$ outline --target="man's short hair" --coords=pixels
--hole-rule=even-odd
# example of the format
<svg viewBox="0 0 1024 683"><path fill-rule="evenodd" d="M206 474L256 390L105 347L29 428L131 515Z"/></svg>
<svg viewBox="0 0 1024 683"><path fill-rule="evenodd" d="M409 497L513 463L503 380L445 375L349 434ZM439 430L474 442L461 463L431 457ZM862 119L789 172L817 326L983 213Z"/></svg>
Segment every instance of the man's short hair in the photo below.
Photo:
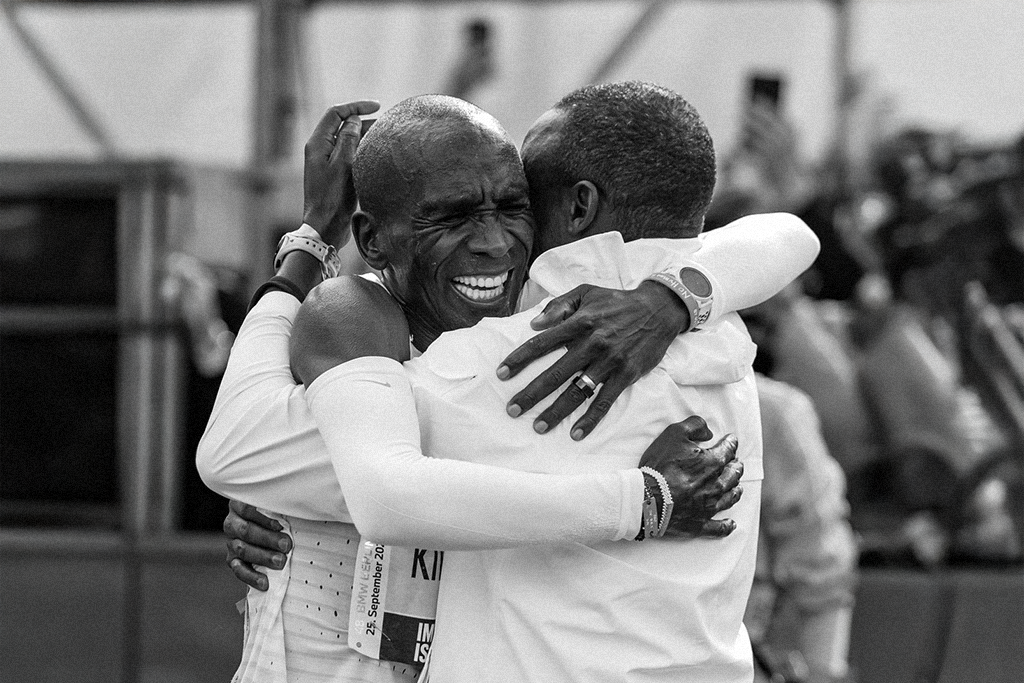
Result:
<svg viewBox="0 0 1024 683"><path fill-rule="evenodd" d="M362 138L353 163L353 174L356 192L362 210L380 220L387 220L397 198L395 194L403 189L395 183L401 181L408 183L409 170L396 166L396 157L400 158L406 146L422 141L424 125L433 122L449 124L454 121L462 121L476 125L483 123L494 129L496 135L508 140L510 155L518 161L518 154L514 144L494 117L469 102L450 96L430 94L407 98L389 109L378 118Z"/></svg>
<svg viewBox="0 0 1024 683"><path fill-rule="evenodd" d="M565 96L554 107L566 115L558 142L543 150L541 164L552 181L571 185L581 180L590 180L607 196L618 217L619 230L627 240L649 237L693 236L699 233L714 190L716 171L715 153L711 136L695 108L675 92L652 83L632 81L583 87Z"/></svg>

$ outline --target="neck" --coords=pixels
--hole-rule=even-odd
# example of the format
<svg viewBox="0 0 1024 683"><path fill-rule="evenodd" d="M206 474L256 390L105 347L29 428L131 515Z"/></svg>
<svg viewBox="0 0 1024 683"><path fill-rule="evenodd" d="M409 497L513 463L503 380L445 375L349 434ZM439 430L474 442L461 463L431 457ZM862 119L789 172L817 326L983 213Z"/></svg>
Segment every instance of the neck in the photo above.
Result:
<svg viewBox="0 0 1024 683"><path fill-rule="evenodd" d="M439 337L442 331L435 321L429 319L406 302L396 291L389 272L385 270L381 274L381 280L388 292L399 304L405 316L409 330L412 344L418 351L423 352Z"/></svg>
<svg viewBox="0 0 1024 683"><path fill-rule="evenodd" d="M441 332L436 325L425 319L423 315L418 315L416 312L407 308L405 304L400 302L408 323L413 346L420 352L424 352L429 346L434 341L440 336Z"/></svg>

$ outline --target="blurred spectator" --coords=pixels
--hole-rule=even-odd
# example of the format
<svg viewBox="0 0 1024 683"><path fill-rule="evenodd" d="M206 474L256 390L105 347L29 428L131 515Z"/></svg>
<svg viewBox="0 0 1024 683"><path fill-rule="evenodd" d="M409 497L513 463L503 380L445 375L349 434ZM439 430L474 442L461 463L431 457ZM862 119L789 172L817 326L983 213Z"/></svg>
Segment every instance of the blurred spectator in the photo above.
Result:
<svg viewBox="0 0 1024 683"><path fill-rule="evenodd" d="M1024 191L1021 170L1022 141L1010 150L973 150L951 136L914 129L902 133L883 143L875 153L874 168L877 186L890 206L887 217L877 231L876 242L897 297L958 327L961 320L965 283L979 280L995 303L1024 302L1024 241L1021 228L1024 223Z"/></svg>
<svg viewBox="0 0 1024 683"><path fill-rule="evenodd" d="M457 60L450 69L446 85L442 89L443 93L469 101L476 90L492 78L496 70L492 39L492 28L490 22L485 19L474 19L463 26L463 40Z"/></svg>
<svg viewBox="0 0 1024 683"><path fill-rule="evenodd" d="M805 295L797 282L760 305L744 312L743 316L758 347L755 369L798 388L810 397L821 420L824 438L829 450L849 476L854 476L880 455L877 436L862 389L856 359L851 355L845 331L851 316L846 307L816 302Z"/></svg>
<svg viewBox="0 0 1024 683"><path fill-rule="evenodd" d="M812 300L794 286L743 314L759 352L754 367L807 393L820 416L822 436L849 479L854 522L877 552L927 566L943 563L952 551L952 538L962 518L963 488L986 462L1006 446L1005 436L981 405L977 393L960 383L957 367L942 354L926 332L920 315L909 306L892 302L884 277L864 278L855 307Z"/></svg>
<svg viewBox="0 0 1024 683"><path fill-rule="evenodd" d="M764 439L765 471L756 574L744 621L764 666L791 679L817 683L846 680L849 672L848 659L858 550L849 520L844 473L829 453L821 434L817 416L809 398L795 387L757 375Z"/></svg>
<svg viewBox="0 0 1024 683"><path fill-rule="evenodd" d="M187 332L191 347L191 357L201 377L217 377L224 372L235 336L222 316L217 280L213 271L197 259L181 252L172 252L166 259L166 273L163 283L162 296L168 304L177 309Z"/></svg>
<svg viewBox="0 0 1024 683"><path fill-rule="evenodd" d="M760 212L783 211L794 213L803 218L820 239L821 251L813 266L803 278L806 288L815 298L845 300L851 296L858 281L872 262L873 255L865 254L861 236L844 223L847 198L844 193L842 169L834 158L827 159L820 172L813 175L800 161L797 148L797 135L791 124L778 109L755 101L745 113L739 146L724 158L715 199L707 218L708 228L719 227L740 216Z"/></svg>
<svg viewBox="0 0 1024 683"><path fill-rule="evenodd" d="M189 531L212 531L221 529L226 499L212 492L202 483L194 466L194 455L212 409L233 341L245 315L247 286L240 274L222 269L217 271L192 256L174 251L167 258L161 294L165 302L178 312L182 332L188 343L188 369L185 381L185 426L182 471L181 529Z"/></svg>
<svg viewBox="0 0 1024 683"><path fill-rule="evenodd" d="M827 162L813 187L797 160L794 131L778 111L753 105L746 116L741 143L723 163L722 183L709 216L709 229L752 211L786 210L801 213L823 241L820 257L803 281L744 315L759 346L758 369L807 393L816 409L824 441L847 475L855 527L862 531L869 561L897 561L929 566L964 557L1019 558L1022 510L1016 510L1022 443L1011 444L1004 429L993 419L992 398L965 383L964 285L979 280L999 304L1024 300L1024 139L1009 151L968 149L957 137L913 128L882 144L873 158L874 184L856 191L845 186L843 168ZM986 473L995 462L1005 463L1001 479ZM1015 317L1013 307L1005 315L1012 330Z"/></svg>

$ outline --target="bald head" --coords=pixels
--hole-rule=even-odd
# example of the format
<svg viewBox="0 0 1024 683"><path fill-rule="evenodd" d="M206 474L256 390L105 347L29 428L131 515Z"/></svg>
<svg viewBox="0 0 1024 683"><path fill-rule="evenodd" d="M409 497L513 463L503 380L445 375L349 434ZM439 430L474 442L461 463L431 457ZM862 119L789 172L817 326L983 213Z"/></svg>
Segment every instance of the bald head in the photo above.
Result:
<svg viewBox="0 0 1024 683"><path fill-rule="evenodd" d="M353 172L361 209L352 218L354 240L365 262L381 273L382 280L405 311L416 346L421 349L444 331L470 326L487 316L503 316L512 313L525 277L527 259L533 238L533 224L529 209L529 192L522 163L514 143L495 119L475 106L455 98L433 95L410 98L390 109L369 129L358 147Z"/></svg>
<svg viewBox="0 0 1024 683"><path fill-rule="evenodd" d="M488 148L490 154L496 153L510 163L521 166L516 146L507 133L494 117L476 106L457 98L441 95L422 95L406 99L388 110L378 119L362 139L353 164L354 181L362 210L381 221L387 221L393 212L404 209L404 200L415 187L423 181L423 173L437 174L439 157L464 155L467 150Z"/></svg>

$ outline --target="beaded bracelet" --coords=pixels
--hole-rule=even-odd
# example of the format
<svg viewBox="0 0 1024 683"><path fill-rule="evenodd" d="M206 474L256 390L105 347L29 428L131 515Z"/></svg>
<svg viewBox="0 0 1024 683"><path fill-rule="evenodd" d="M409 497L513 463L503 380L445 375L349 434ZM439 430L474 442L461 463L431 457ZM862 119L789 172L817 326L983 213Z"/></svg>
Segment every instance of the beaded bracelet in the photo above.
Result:
<svg viewBox="0 0 1024 683"><path fill-rule="evenodd" d="M662 494L662 508L658 526L654 534L655 537L662 537L667 530L673 509L674 503L668 484L663 474L652 468L644 466L640 468L641 472L652 476L657 481Z"/></svg>

